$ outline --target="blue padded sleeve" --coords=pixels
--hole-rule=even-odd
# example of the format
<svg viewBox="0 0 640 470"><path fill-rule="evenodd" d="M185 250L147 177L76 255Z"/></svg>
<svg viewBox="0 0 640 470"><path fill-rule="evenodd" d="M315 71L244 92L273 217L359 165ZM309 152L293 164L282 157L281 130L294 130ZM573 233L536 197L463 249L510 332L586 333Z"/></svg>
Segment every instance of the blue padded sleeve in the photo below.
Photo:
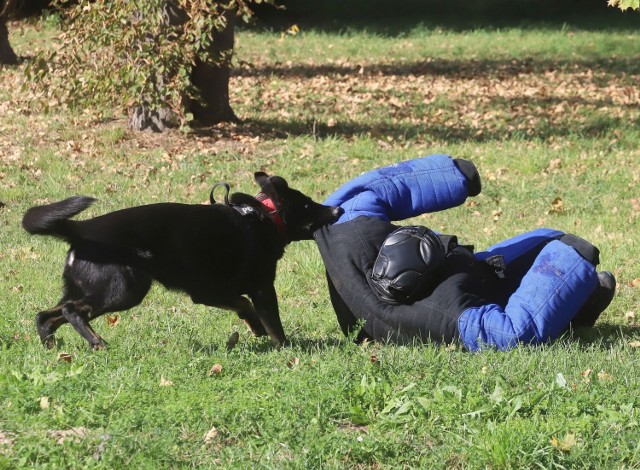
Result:
<svg viewBox="0 0 640 470"><path fill-rule="evenodd" d="M506 350L520 343L535 344L549 341L559 336L598 285L597 273L594 266L579 255L574 249L560 241L555 240L546 245L535 260L531 268L523 278L519 288L512 294L504 310L498 305L490 304L468 309L463 312L458 321L459 332L464 345L470 350L474 351L486 346Z"/></svg>
<svg viewBox="0 0 640 470"><path fill-rule="evenodd" d="M342 223L360 216L374 217L386 221L397 221L427 213L443 210L462 204L468 196L467 181L462 173L455 164L451 155L435 154L429 156L398 163L385 167L369 171L346 183L328 197L323 204L340 207L345 211L336 223Z"/></svg>
<svg viewBox="0 0 640 470"><path fill-rule="evenodd" d="M484 260L492 256L499 255L503 257L505 264L509 264L517 258L528 252L537 246L559 238L565 233L556 229L540 228L508 239L500 242L490 247L484 251L475 253L475 257L479 260Z"/></svg>

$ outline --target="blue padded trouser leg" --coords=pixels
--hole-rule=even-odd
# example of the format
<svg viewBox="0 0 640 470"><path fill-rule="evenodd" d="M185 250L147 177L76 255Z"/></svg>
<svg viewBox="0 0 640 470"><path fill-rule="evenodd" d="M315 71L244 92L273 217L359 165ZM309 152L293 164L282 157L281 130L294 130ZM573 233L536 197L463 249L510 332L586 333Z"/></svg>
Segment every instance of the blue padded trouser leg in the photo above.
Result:
<svg viewBox="0 0 640 470"><path fill-rule="evenodd" d="M519 258L526 255L540 246L554 240L558 239L565 234L561 231L547 228L540 228L535 230L513 237L495 244L484 251L475 253L475 257L480 260L484 260L490 257L498 255L502 256L507 266L515 261Z"/></svg>
<svg viewBox="0 0 640 470"><path fill-rule="evenodd" d="M582 257L575 249L558 240L553 240L544 246L523 278L519 287L511 296L505 308L494 304L483 305L465 310L457 321L462 341L468 350L477 350L483 347L494 347L500 350L506 350L520 343L534 344L547 342L558 337L598 285L597 273L594 265Z"/></svg>

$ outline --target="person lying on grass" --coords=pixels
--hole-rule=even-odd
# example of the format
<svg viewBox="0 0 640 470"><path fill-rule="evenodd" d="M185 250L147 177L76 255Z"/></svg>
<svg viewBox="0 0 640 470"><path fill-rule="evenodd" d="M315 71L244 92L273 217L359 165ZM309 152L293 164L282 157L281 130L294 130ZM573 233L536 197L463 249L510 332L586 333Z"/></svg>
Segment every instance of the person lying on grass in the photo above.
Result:
<svg viewBox="0 0 640 470"><path fill-rule="evenodd" d="M596 272L600 251L586 240L557 230L542 228L510 238L483 251L474 252L473 247L459 244L456 236L437 234L425 227L396 225L392 222L461 205L468 198L481 192L480 176L474 164L467 160L437 154L372 170L348 182L330 195L324 204L342 207L344 213L337 221L316 231L314 237L325 265L331 300L343 333L356 335L357 341L372 340L406 343L418 340L445 343L459 342L470 352L488 347L506 350L517 345L546 343L558 337L570 327L592 326L614 297L616 281L609 271Z"/></svg>

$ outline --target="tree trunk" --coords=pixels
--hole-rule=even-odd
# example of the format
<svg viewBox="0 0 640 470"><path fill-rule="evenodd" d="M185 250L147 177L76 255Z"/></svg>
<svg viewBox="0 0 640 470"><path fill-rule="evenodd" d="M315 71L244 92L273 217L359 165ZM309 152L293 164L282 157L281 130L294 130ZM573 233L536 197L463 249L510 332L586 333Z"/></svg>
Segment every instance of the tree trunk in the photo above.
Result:
<svg viewBox="0 0 640 470"><path fill-rule="evenodd" d="M18 63L18 58L11 46L9 40L9 34L8 29L6 25L6 19L4 16L0 16L0 64L14 64Z"/></svg>
<svg viewBox="0 0 640 470"><path fill-rule="evenodd" d="M200 95L200 101L185 99L184 106L188 112L192 113L196 122L203 125L225 122L239 122L229 103L229 87L230 65L234 44L235 10L229 10L224 15L227 21L227 27L222 31L214 31L212 45L208 52L213 61L219 64L215 66L203 62L198 59L191 75L191 82L197 89ZM142 104L131 110L128 126L135 130L143 130L148 129L158 132L177 125L177 118L169 109L153 110L146 105ZM173 25L180 24L186 21L185 14L174 0L167 0L164 12L167 22Z"/></svg>
<svg viewBox="0 0 640 470"><path fill-rule="evenodd" d="M196 101L190 102L190 107L196 121L203 124L212 124L222 122L238 122L239 120L232 109L229 102L229 81L231 62L234 44L236 10L228 10L224 15L227 21L227 26L223 31L214 31L212 44L209 53L216 65L207 64L197 59L192 75L191 80L200 93L201 102Z"/></svg>

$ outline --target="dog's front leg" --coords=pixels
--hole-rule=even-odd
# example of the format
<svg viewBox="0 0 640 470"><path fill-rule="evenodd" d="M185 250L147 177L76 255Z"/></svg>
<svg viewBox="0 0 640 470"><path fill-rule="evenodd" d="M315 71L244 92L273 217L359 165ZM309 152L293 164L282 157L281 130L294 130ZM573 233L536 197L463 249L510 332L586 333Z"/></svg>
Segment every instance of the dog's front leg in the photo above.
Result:
<svg viewBox="0 0 640 470"><path fill-rule="evenodd" d="M250 294L251 299L255 308L257 314L270 337L273 344L279 347L285 344L286 338L282 325L280 317L276 292L274 285L269 285L261 288Z"/></svg>
<svg viewBox="0 0 640 470"><path fill-rule="evenodd" d="M244 320L250 331L256 336L265 336L267 333L260 319L255 310L254 306L250 300L240 295L238 298L229 308L235 311L240 319Z"/></svg>

